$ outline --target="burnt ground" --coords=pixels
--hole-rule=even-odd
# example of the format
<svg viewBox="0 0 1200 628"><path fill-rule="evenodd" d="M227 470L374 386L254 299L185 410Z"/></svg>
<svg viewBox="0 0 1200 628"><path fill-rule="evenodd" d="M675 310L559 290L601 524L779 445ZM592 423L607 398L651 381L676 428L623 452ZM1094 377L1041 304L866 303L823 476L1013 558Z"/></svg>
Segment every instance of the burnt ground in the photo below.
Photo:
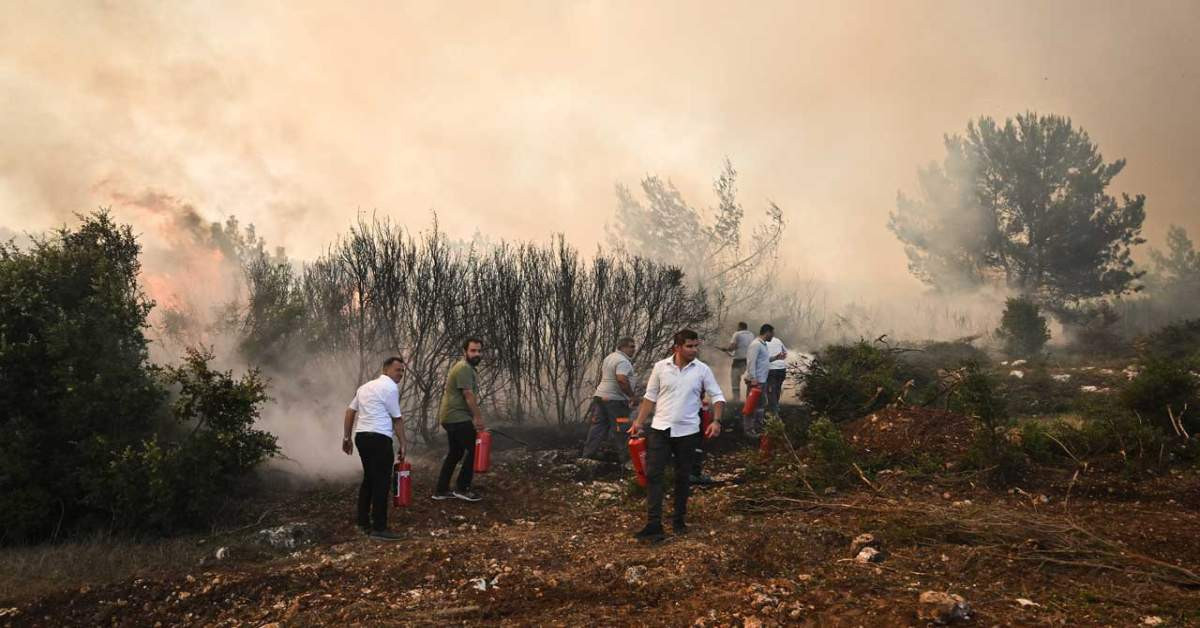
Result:
<svg viewBox="0 0 1200 628"><path fill-rule="evenodd" d="M258 524L190 540L195 550L181 558L96 584L68 580L35 590L0 593L0 624L5 625L438 625L794 625L867 626L926 625L918 616L918 595L926 589L961 594L973 608L970 625L1134 625L1159 620L1164 625L1200 624L1200 474L1184 471L1136 481L1119 476L1045 470L1040 484L994 490L969 473L923 473L918 470L885 469L851 487L817 494L778 489L779 479L799 468L801 458L784 451L768 463L726 435L709 471L729 481L693 495L690 532L651 547L630 539L643 519L640 492L616 470L592 480L592 469L574 469L550 453L499 452L494 469L476 482L484 502L430 501L433 470L426 465L415 472L415 504L392 513L393 527L406 537L396 544L367 540L350 524L355 488L348 483L275 498ZM258 528L297 522L308 524L305 542L293 549L272 549L254 540ZM884 561L857 564L849 544L861 532L877 536ZM921 431L905 424L895 429L907 440Z"/></svg>

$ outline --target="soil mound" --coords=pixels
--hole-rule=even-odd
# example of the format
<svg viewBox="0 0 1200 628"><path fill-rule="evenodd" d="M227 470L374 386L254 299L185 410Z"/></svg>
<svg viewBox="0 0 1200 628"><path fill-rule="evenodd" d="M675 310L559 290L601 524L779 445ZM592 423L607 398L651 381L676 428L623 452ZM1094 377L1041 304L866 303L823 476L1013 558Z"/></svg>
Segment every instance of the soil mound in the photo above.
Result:
<svg viewBox="0 0 1200 628"><path fill-rule="evenodd" d="M959 457L965 453L972 440L974 423L969 417L951 411L911 406L893 408L889 407L843 425L842 430L849 444L858 452L866 455L881 456L891 459L912 459L924 454L949 459Z"/></svg>

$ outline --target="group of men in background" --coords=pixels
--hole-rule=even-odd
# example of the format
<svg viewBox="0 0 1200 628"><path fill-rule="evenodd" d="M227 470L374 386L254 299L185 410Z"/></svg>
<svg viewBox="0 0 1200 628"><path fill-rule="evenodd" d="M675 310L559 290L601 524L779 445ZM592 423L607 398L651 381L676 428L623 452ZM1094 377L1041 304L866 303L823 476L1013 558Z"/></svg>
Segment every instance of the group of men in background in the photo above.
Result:
<svg viewBox="0 0 1200 628"><path fill-rule="evenodd" d="M612 440L621 462L629 467L628 437L646 437L647 525L635 535L639 540L660 541L664 535L662 524L663 478L668 461L674 463L674 509L671 520L676 535L687 532L685 517L690 485L710 482L700 469L703 439L718 436L726 399L709 367L697 358L700 342L697 332L685 329L674 334L671 355L655 363L642 396L636 395L633 360L637 348L632 337L619 338L616 349L603 360L590 414L592 422L582 456L595 457L605 440ZM358 526L372 538L384 541L402 538L387 529L387 506L393 460L404 460L405 436L398 386L406 366L400 357L391 357L384 361L381 376L360 386L345 412L342 450L349 456L357 446L363 469L356 510ZM459 499L475 502L482 498L472 489L475 438L484 425L479 403L475 369L482 358L483 341L473 337L464 340L462 358L449 369L438 417L447 435L448 447L432 497L436 500ZM733 355L730 384L735 404L739 402L742 379L750 391L761 386L764 402L743 422L744 432L754 437L762 431L764 408L777 412L786 369L787 349L769 324L764 324L756 338L741 321L728 346L722 348ZM705 398L711 405L715 420L703 428L699 415ZM456 466L460 465L453 491L449 487ZM393 451L393 435L399 444L399 452Z"/></svg>

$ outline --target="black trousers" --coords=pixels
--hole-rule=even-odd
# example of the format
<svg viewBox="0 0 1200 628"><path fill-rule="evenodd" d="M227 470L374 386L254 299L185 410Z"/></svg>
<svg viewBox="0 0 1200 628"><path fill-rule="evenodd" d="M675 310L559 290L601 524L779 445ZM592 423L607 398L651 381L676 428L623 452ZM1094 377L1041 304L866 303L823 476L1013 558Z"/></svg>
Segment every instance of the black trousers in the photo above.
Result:
<svg viewBox="0 0 1200 628"><path fill-rule="evenodd" d="M392 438L379 433L369 432L360 432L355 435L355 442L363 467L363 479L359 489L357 504L357 524L361 527L369 527L376 531L387 530L387 504L394 459L393 443Z"/></svg>
<svg viewBox="0 0 1200 628"><path fill-rule="evenodd" d="M778 414L783 384L786 378L786 369L770 369L768 373L765 392L766 396L766 408L771 411Z"/></svg>
<svg viewBox="0 0 1200 628"><path fill-rule="evenodd" d="M462 466L457 477L456 488L460 491L465 491L471 488L473 476L475 442L477 434L473 422L466 421L453 423L442 424L447 433L449 447L440 472L436 489L438 493L445 493L449 491L449 484L455 467L461 460Z"/></svg>
<svg viewBox="0 0 1200 628"><path fill-rule="evenodd" d="M690 488L690 478L695 452L699 448L702 441L701 433L697 433L681 437L670 437L670 430L659 430L647 428L647 448L646 459L648 488L647 503L647 522L651 525L662 523L662 504L664 496L664 479L665 471L669 458L674 460L674 506L673 519L676 524L685 522L687 501Z"/></svg>

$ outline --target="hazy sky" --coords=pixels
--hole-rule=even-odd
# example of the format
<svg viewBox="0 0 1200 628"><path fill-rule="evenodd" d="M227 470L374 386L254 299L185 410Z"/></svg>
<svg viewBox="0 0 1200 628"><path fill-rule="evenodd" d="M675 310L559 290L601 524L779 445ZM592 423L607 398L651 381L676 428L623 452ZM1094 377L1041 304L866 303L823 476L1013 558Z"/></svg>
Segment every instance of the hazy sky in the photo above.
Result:
<svg viewBox="0 0 1200 628"><path fill-rule="evenodd" d="M612 185L655 173L674 180L697 205L711 204L709 185L727 155L740 171L744 205L753 216L772 198L784 208L789 224L788 260L825 279L905 279L903 250L884 226L898 190L914 191L917 166L942 158L941 138L980 114L1004 118L1028 109L1067 115L1089 132L1108 158L1125 157L1130 163L1111 191L1148 194L1146 236L1159 246L1169 223L1181 224L1200 237L1200 45L1199 2L825 2L821 3L581 2L376 3L66 2L0 2L0 226L21 230L60 225L71 213L107 204L137 220L119 201L150 189L179 197L213 220L232 214L257 224L270 242L312 257L361 210L377 210L413 227L425 227L433 209L454 235L469 236L476 227L497 237L546 238L555 231L588 248L599 242L615 203Z"/></svg>

